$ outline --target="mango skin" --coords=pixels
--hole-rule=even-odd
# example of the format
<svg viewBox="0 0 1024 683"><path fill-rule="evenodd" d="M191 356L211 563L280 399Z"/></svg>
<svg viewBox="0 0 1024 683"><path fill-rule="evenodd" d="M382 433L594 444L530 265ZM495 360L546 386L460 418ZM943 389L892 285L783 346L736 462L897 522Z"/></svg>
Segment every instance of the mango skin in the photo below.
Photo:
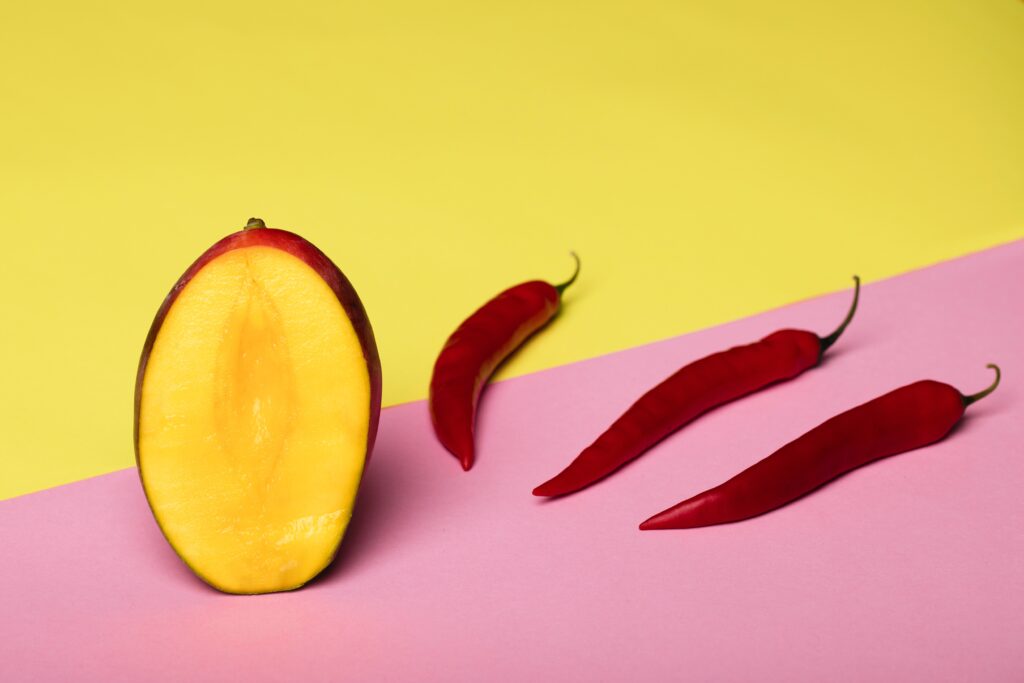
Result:
<svg viewBox="0 0 1024 683"><path fill-rule="evenodd" d="M136 376L134 402L133 438L136 462L144 492L145 484L141 476L139 434L142 388L148 361L155 341L168 312L182 290L204 266L222 254L236 249L259 246L279 249L299 259L314 270L327 284L339 301L357 334L366 364L370 381L369 416L365 462L369 462L378 429L382 396L382 379L380 359L371 324L364 307L353 286L337 266L321 251L311 243L295 233L278 229L260 227L241 230L222 238L196 259L177 281L165 298L155 316L144 343ZM340 539L325 567L332 563L341 544ZM204 578L182 559L199 577Z"/></svg>

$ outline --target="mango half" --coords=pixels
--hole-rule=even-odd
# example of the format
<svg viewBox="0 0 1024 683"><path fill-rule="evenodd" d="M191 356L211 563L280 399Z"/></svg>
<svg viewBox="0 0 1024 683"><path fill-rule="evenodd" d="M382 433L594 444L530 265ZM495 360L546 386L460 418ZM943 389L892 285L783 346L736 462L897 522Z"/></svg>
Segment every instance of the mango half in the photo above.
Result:
<svg viewBox="0 0 1024 683"><path fill-rule="evenodd" d="M299 588L329 565L335 555L350 519L363 470L376 436L381 400L380 362L371 326L357 293L339 269L316 247L294 233L266 228L259 219L251 219L246 229L223 238L200 256L176 283L157 312L141 355L135 391L135 449L143 489L158 524L173 549L202 580L224 592L245 594L266 593Z"/></svg>

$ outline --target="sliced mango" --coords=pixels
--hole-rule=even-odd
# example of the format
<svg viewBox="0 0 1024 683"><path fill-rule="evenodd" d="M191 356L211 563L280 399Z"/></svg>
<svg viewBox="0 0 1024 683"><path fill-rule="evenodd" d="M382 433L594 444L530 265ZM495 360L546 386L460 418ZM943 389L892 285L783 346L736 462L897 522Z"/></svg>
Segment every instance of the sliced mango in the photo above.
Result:
<svg viewBox="0 0 1024 683"><path fill-rule="evenodd" d="M376 428L380 402L380 371L371 331L357 296L343 276L311 244L290 233L262 228L230 236L202 256L175 287L155 321L139 371L136 417L138 467L146 495L161 530L177 553L198 576L217 589L232 593L264 593L298 588L322 571L334 557L351 517L357 491Z"/></svg>

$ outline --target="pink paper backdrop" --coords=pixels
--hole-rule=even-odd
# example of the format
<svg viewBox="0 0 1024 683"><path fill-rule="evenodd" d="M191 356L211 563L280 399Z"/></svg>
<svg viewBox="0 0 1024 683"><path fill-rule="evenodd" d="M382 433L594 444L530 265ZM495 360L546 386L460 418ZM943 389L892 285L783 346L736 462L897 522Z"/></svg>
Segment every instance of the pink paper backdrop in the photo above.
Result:
<svg viewBox="0 0 1024 683"><path fill-rule="evenodd" d="M388 408L350 535L334 568L300 592L257 597L222 596L195 580L164 542L149 514L133 469L0 503L0 681L162 680L565 680L1024 680L1024 418L1021 383L1024 372L1024 240L865 287L857 319L820 369L707 415L608 480L574 497L546 502L531 497L531 488L556 472L641 392L687 361L788 325L828 332L846 311L848 292L796 304L721 327L500 383L487 393L481 418L478 463L468 474L434 441L423 402ZM679 532L638 532L637 524L651 514L730 476L831 415L909 381L930 376L972 393L990 383L989 361L1001 363L1005 384L971 410L961 426L943 443L866 467L779 511L740 524Z"/></svg>

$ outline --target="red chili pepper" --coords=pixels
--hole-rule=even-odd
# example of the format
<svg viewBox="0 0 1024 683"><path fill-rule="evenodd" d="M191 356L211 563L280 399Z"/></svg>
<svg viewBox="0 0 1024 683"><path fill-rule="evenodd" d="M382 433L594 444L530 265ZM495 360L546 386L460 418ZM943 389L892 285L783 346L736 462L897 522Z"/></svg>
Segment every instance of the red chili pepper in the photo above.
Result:
<svg viewBox="0 0 1024 683"><path fill-rule="evenodd" d="M694 496L648 519L639 526L643 530L699 527L738 521L759 515L785 505L841 475L875 460L924 446L942 439L961 418L966 407L986 396L998 386L1001 374L998 366L990 364L997 378L987 389L967 397L948 384L926 380L907 385L833 417L721 485Z"/></svg>
<svg viewBox="0 0 1024 683"><path fill-rule="evenodd" d="M855 287L853 302L845 318L836 330L824 338L808 331L788 329L778 331L753 344L736 347L704 357L687 365L643 395L602 434L559 474L532 490L535 496L555 497L575 492L600 480L639 456L660 441L709 410L778 382L793 378L819 363L825 351L836 342L854 316L859 298L860 279L854 275Z"/></svg>
<svg viewBox="0 0 1024 683"><path fill-rule="evenodd" d="M559 311L562 293L578 278L580 259L572 252L576 265L573 275L564 283L555 286L543 281L529 281L507 289L483 305L460 325L448 339L435 363L430 387L429 406L435 432L439 440L460 462L464 470L470 470L474 460L474 432L477 404L483 388L496 368L529 337L549 322Z"/></svg>

